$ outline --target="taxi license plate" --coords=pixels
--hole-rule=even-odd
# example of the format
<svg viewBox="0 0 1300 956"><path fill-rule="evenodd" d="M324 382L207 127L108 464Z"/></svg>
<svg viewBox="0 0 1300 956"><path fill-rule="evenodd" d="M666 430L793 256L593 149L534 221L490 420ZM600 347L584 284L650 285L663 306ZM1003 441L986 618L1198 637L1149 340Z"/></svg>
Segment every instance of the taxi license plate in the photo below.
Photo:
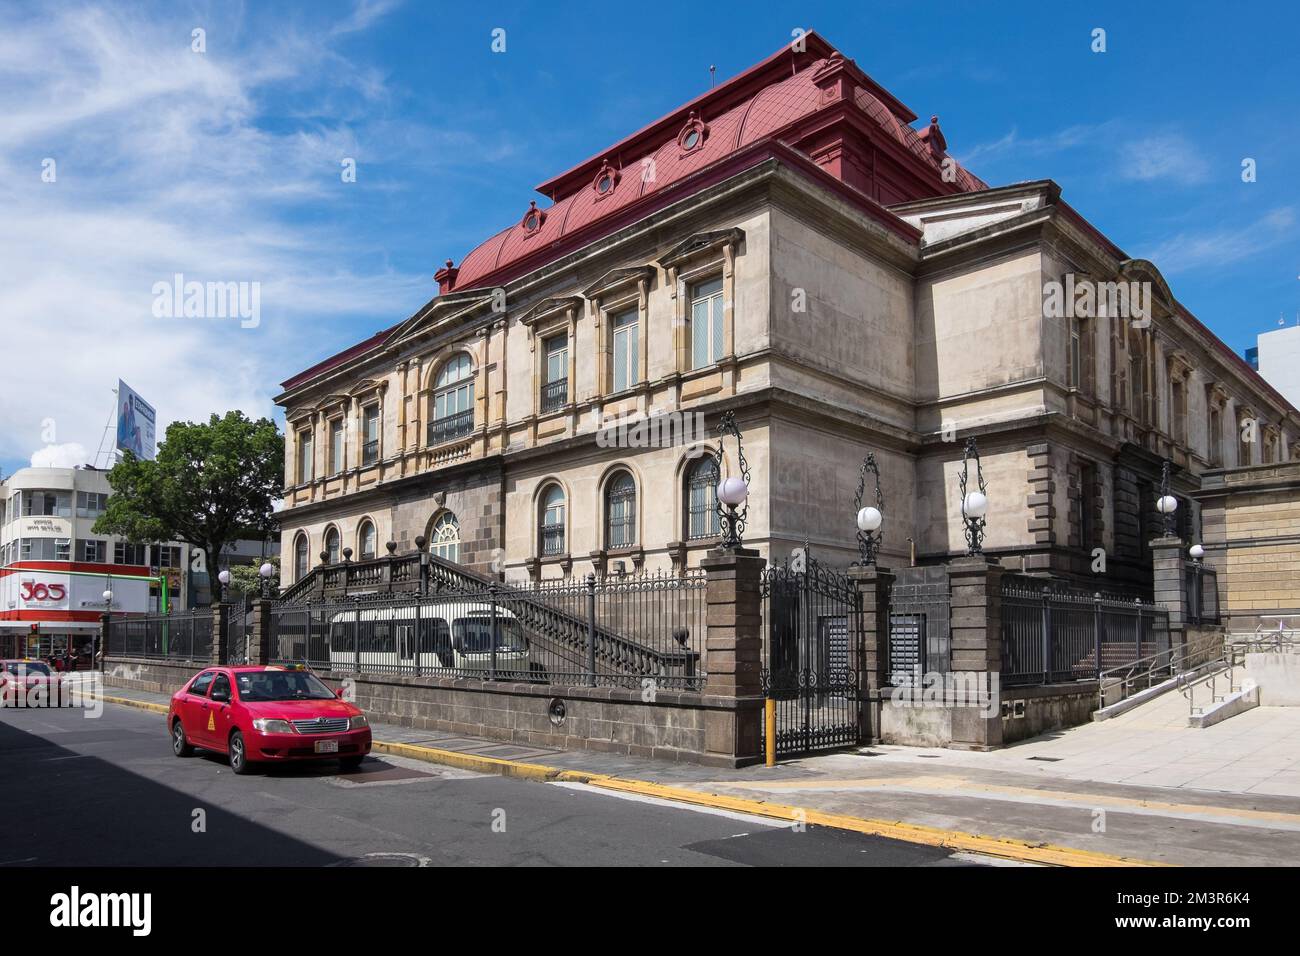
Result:
<svg viewBox="0 0 1300 956"><path fill-rule="evenodd" d="M339 742L336 740L324 740L315 742L315 753L319 754L332 753L337 753L339 748Z"/></svg>

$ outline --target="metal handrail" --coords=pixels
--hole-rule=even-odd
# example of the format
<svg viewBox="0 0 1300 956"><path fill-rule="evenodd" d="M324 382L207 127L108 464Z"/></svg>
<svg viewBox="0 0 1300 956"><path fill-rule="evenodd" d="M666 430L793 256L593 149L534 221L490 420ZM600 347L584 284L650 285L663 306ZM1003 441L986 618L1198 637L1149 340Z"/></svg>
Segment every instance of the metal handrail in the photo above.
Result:
<svg viewBox="0 0 1300 956"><path fill-rule="evenodd" d="M1186 662L1214 647L1218 642L1217 637L1203 639L1194 643L1183 643L1110 669L1100 671L1098 675L1098 708L1105 707L1105 691L1118 680L1121 688L1121 701L1128 698L1132 686L1144 680L1148 682L1159 671L1167 669L1171 672L1180 671L1186 666Z"/></svg>
<svg viewBox="0 0 1300 956"><path fill-rule="evenodd" d="M1210 688L1210 705L1227 695L1217 695L1217 684L1220 676L1226 676L1228 680L1228 695L1236 690L1233 680L1235 668L1244 664L1245 649L1241 644L1225 643L1220 655L1206 664L1223 665L1203 674L1192 676L1190 673L1179 675L1179 691L1187 699L1189 707L1189 716L1194 716L1197 712L1195 701L1195 688L1209 683Z"/></svg>

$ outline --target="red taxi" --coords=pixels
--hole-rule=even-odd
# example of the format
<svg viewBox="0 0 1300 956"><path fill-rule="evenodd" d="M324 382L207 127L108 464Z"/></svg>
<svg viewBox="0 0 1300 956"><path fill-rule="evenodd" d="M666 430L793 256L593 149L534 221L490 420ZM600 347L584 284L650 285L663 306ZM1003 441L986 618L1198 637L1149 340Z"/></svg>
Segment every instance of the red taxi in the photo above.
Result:
<svg viewBox="0 0 1300 956"><path fill-rule="evenodd" d="M232 771L240 775L253 772L256 765L304 760L337 759L345 770L358 766L371 749L371 732L362 710L341 699L304 666L229 666L204 669L173 695L167 717L174 753L179 757L191 756L196 748L228 754Z"/></svg>
<svg viewBox="0 0 1300 956"><path fill-rule="evenodd" d="M41 661L25 659L0 659L0 700L7 706L60 706L64 701L63 686L64 678L61 673L53 672L47 664Z"/></svg>

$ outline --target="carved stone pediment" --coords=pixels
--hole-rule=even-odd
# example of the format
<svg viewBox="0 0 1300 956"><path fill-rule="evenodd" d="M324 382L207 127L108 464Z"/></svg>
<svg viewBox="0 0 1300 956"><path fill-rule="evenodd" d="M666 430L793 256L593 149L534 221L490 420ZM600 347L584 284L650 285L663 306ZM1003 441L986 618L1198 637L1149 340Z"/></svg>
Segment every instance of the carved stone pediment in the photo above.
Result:
<svg viewBox="0 0 1300 956"><path fill-rule="evenodd" d="M657 261L661 267L668 268L682 264L696 257L721 248L726 245L738 246L744 237L744 231L738 228L696 233L674 247Z"/></svg>

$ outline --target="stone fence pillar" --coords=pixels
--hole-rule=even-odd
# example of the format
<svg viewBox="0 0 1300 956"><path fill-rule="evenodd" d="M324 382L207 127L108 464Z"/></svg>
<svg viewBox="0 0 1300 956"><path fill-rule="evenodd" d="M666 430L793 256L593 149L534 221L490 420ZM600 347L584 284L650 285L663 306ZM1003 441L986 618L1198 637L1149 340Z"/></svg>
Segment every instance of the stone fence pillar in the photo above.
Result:
<svg viewBox="0 0 1300 956"><path fill-rule="evenodd" d="M100 616L100 627L95 657L92 661L92 669L105 670L107 657L108 657L112 626L111 621L111 615L103 612Z"/></svg>
<svg viewBox="0 0 1300 956"><path fill-rule="evenodd" d="M955 678L970 687L977 682L981 691L994 694L986 708L974 701L952 708L951 748L955 749L988 750L1002 746L1002 730L1000 696L1000 674L1002 654L1001 619L1001 584L1003 568L983 555L956 558L948 563L950 602L951 665Z"/></svg>
<svg viewBox="0 0 1300 956"><path fill-rule="evenodd" d="M859 727L861 740L880 743L882 699L883 689L888 685L889 647L889 603L895 576L889 569L873 567L853 567L847 574L857 587L860 603L858 645L862 650L859 678Z"/></svg>
<svg viewBox="0 0 1300 956"><path fill-rule="evenodd" d="M253 603L253 618L248 661L249 665L267 665L271 657L271 617L272 601L260 597Z"/></svg>
<svg viewBox="0 0 1300 956"><path fill-rule="evenodd" d="M761 679L762 642L761 629L761 580L763 561L756 551L742 548L720 549L711 550L701 563L706 572L706 672L704 695L731 699L728 708L710 710L706 713L705 744L709 752L730 758L738 764L750 763L760 759L760 723L763 711L763 693Z"/></svg>
<svg viewBox="0 0 1300 956"><path fill-rule="evenodd" d="M1184 560L1183 542L1178 537L1161 537L1150 542L1153 558L1153 595L1154 603L1168 608L1171 646L1183 643L1184 630L1189 619L1183 576Z"/></svg>
<svg viewBox="0 0 1300 956"><path fill-rule="evenodd" d="M212 605L212 620L211 663L215 665L223 665L228 663L230 650L229 643L229 625L232 606L228 603L223 602Z"/></svg>

